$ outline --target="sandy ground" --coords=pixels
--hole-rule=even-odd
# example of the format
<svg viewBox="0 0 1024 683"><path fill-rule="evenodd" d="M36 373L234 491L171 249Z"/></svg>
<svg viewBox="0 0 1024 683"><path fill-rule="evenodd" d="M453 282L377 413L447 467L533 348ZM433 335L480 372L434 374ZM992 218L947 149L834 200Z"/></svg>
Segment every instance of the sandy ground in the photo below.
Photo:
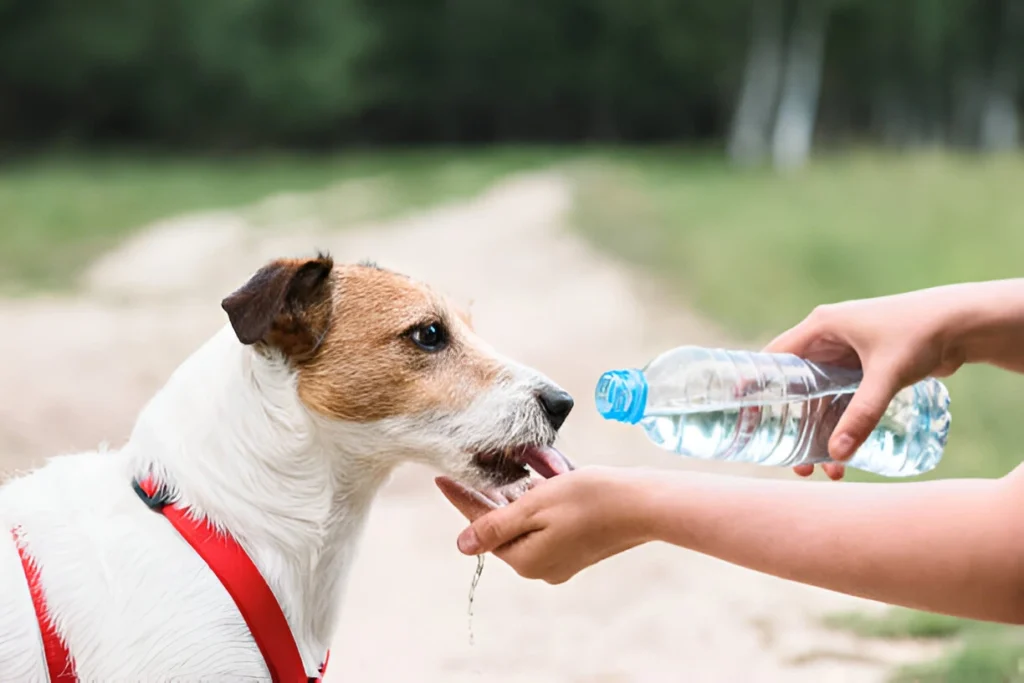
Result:
<svg viewBox="0 0 1024 683"><path fill-rule="evenodd" d="M294 197L267 204L282 220L252 230L242 215L220 213L186 216L153 227L93 266L75 299L0 301L0 387L0 472L28 467L49 454L123 442L137 411L172 369L223 322L219 301L268 258L329 248L340 261L370 258L424 280L471 305L478 331L504 352L544 370L577 396L577 408L564 430L561 446L579 464L691 466L649 445L636 430L602 422L592 407L592 387L600 372L616 366L642 364L660 350L683 343L728 343L714 325L667 304L655 285L641 280L564 228L572 187L557 173L512 177L475 199L391 222L342 232L325 231L315 220L286 221ZM411 466L396 473L375 506L349 589L327 681L598 683L705 681L881 682L891 665L935 654L925 645L863 641L818 627L821 614L846 609L878 609L877 605L763 576L675 548L651 545L612 559L559 587L523 580L494 558L488 560L477 594L473 645L467 633L467 592L476 563L454 549L462 521L433 488L431 473Z"/></svg>

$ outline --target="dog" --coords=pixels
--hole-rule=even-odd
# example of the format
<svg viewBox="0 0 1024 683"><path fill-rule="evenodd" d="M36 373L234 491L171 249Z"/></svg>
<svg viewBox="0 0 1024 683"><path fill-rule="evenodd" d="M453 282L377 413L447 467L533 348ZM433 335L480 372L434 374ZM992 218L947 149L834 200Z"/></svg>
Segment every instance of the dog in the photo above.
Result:
<svg viewBox="0 0 1024 683"><path fill-rule="evenodd" d="M397 465L414 460L468 486L518 495L534 471L548 478L573 467L552 445L573 404L573 398L544 374L502 356L474 333L468 316L426 285L371 263L343 265L322 254L307 259L281 259L268 263L221 303L228 319L223 328L181 364L141 411L122 449L60 456L0 487L0 681L197 681L318 679L337 622L345 584L373 498ZM204 539L227 539L258 570L293 641L301 674L275 672L251 622L213 567L184 537L179 525L194 524ZM65 650L54 669L52 648ZM226 562L230 572L241 562Z"/></svg>

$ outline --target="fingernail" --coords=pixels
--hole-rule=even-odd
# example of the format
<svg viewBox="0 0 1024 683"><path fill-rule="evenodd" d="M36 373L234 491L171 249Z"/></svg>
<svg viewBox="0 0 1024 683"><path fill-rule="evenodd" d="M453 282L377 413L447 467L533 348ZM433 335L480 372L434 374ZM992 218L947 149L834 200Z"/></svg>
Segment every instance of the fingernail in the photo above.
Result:
<svg viewBox="0 0 1024 683"><path fill-rule="evenodd" d="M848 434L841 434L838 438L836 442L834 458L836 459L843 460L847 459L852 455L855 444L854 438Z"/></svg>
<svg viewBox="0 0 1024 683"><path fill-rule="evenodd" d="M474 529L471 527L465 530L458 538L457 544L460 551L465 554L470 555L477 554L479 547L479 541Z"/></svg>

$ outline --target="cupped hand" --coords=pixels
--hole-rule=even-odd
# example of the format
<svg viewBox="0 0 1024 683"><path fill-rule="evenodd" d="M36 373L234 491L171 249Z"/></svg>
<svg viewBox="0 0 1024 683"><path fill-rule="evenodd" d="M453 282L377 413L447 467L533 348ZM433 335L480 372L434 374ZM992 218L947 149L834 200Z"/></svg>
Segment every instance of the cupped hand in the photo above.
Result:
<svg viewBox="0 0 1024 683"><path fill-rule="evenodd" d="M840 463L849 459L870 435L894 397L901 389L929 376L944 377L956 371L964 361L963 351L959 348L952 330L954 326L944 302L941 290L924 290L894 296L845 302L816 308L806 319L771 342L764 351L793 354L814 362L863 369L863 379L830 438L829 454L837 463L827 463L822 467L831 479L840 479L844 474L844 466ZM808 476L813 472L813 464L793 468L799 475Z"/></svg>
<svg viewBox="0 0 1024 683"><path fill-rule="evenodd" d="M437 478L437 485L447 498L471 523L458 537L458 547L465 555L476 555L492 552L522 576L558 584L568 580L584 568L649 540L644 532L639 501L643 500L640 480L623 471L596 467L589 467L562 474L549 480L538 480L520 497L504 506L446 477Z"/></svg>

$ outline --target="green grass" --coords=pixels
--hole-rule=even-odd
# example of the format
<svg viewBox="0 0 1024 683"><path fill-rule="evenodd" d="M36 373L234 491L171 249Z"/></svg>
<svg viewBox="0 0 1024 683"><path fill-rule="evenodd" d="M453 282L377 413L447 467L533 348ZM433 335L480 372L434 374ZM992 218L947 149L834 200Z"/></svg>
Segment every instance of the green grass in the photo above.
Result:
<svg viewBox="0 0 1024 683"><path fill-rule="evenodd" d="M0 167L0 290L9 293L68 288L91 260L135 230L158 219L189 212L244 206L274 193L314 191L349 179L373 178L378 192L370 216L365 211L357 217L370 218L420 207L439 201L472 195L508 172L535 167L554 157L545 151L515 150L464 152L434 151L311 157L266 155L257 157L194 159L124 155L77 157L52 157Z"/></svg>
<svg viewBox="0 0 1024 683"><path fill-rule="evenodd" d="M896 639L903 638L949 638L962 635L973 628L984 628L989 625L948 616L898 608L889 611L881 616L866 615L858 612L841 613L828 616L825 620L825 624L830 627L849 631L863 637Z"/></svg>
<svg viewBox="0 0 1024 683"><path fill-rule="evenodd" d="M1010 638L1008 632L1002 633L970 640L952 653L936 662L903 668L891 679L893 683L1024 683L1024 645L1019 638Z"/></svg>
<svg viewBox="0 0 1024 683"><path fill-rule="evenodd" d="M850 631L867 638L908 639L941 639L956 638L957 642L946 656L934 662L905 667L895 672L890 680L895 683L1024 683L1024 629L1019 629L902 609L893 609L880 616L869 616L857 613L834 614L825 621L828 626Z"/></svg>
<svg viewBox="0 0 1024 683"><path fill-rule="evenodd" d="M721 323L746 343L762 343L799 321L818 304L901 292L940 284L1024 275L1024 157L983 159L934 154L902 155L859 154L816 162L804 171L790 175L731 169L718 159L679 152L618 152L577 167L578 188L575 223L608 251L660 274L684 301ZM1024 431L1020 416L1024 378L989 368L968 367L947 382L952 396L953 425L944 461L929 477L1000 477L1022 462ZM871 637L951 637L958 641L948 658L895 674L899 683L981 683L1023 680L1024 630L895 609L881 619L841 614L832 624ZM851 472L851 478L880 481L877 477Z"/></svg>

